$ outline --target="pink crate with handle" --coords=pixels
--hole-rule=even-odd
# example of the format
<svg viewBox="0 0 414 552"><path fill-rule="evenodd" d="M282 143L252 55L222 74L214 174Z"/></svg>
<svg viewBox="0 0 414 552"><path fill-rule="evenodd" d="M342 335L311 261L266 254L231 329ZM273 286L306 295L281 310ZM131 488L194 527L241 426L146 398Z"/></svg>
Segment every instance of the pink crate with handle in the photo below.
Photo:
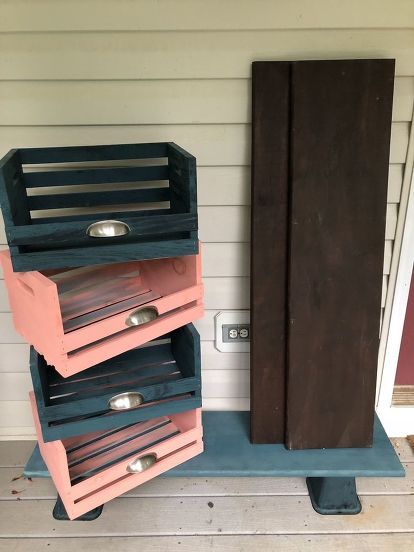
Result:
<svg viewBox="0 0 414 552"><path fill-rule="evenodd" d="M163 335L202 317L204 311L203 302L203 286L201 280L201 255L186 256L71 269L24 272L13 272L9 251L1 251L0 256L16 330L63 376L67 377Z"/></svg>
<svg viewBox="0 0 414 552"><path fill-rule="evenodd" d="M196 409L122 427L115 430L95 432L76 437L44 443L34 395L31 391L30 398L40 451L70 519L74 519L169 470L203 452L201 409Z"/></svg>

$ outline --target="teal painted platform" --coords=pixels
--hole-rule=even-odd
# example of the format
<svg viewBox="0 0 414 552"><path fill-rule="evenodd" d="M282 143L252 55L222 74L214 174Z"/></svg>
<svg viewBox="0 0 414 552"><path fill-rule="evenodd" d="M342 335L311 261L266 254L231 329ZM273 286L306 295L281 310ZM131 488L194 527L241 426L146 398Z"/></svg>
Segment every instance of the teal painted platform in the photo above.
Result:
<svg viewBox="0 0 414 552"><path fill-rule="evenodd" d="M203 412L203 419L205 452L197 457L168 472L164 476L201 477L257 476L278 477L349 477L366 476L403 477L405 472L378 418L375 419L373 448L332 449L297 451L288 451L281 445L252 445L249 440L249 412L230 412ZM24 469L24 475L28 477L50 477L47 469L41 458L37 445Z"/></svg>

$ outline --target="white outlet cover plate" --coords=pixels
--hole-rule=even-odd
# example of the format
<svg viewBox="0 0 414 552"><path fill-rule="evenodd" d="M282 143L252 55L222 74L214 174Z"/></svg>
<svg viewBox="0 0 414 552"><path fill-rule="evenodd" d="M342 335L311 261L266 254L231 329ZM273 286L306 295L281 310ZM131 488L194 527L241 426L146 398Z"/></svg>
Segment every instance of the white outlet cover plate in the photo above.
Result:
<svg viewBox="0 0 414 552"><path fill-rule="evenodd" d="M247 310L240 310L238 311L223 311L218 313L215 317L215 345L216 349L222 352L250 352L250 342L223 342L222 335L222 325L227 324L236 325L250 323L250 312Z"/></svg>

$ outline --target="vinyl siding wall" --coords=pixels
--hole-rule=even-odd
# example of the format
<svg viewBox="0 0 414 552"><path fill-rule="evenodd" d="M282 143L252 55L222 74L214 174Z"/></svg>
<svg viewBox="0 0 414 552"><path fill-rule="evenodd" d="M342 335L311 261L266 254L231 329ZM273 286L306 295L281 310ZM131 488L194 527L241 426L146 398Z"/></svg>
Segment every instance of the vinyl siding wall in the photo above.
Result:
<svg viewBox="0 0 414 552"><path fill-rule="evenodd" d="M175 141L197 157L200 237L203 242L203 268L206 310L205 318L197 323L202 338L204 407L208 409L249 409L249 361L247 353L219 353L214 347L214 317L220 310L249 308L250 88L251 61L261 59L288 59L378 57L396 57L396 74L391 147L382 303L385 304L403 173L413 112L414 92L414 4L410 1L299 1L137 0L0 0L0 156L15 147L162 141ZM28 368L28 347L14 331L3 281L0 285L0 438L23 437L34 435L27 396L31 384ZM6 244L4 229L0 229L0 244Z"/></svg>

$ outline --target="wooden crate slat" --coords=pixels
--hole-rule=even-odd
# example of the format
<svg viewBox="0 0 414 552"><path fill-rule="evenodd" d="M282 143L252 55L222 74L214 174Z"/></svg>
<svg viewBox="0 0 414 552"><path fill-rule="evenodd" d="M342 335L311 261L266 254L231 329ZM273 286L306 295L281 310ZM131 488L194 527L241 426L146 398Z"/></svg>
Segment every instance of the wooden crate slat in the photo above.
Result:
<svg viewBox="0 0 414 552"><path fill-rule="evenodd" d="M170 209L167 207L155 208L151 207L133 211L127 208L117 211L115 205L114 210L106 210L101 205L98 209L86 208L86 214L82 208L76 209L76 214L72 214L56 213L52 216L41 216L40 218L36 212L31 220L32 225L51 223L74 222L91 220L91 217L96 217L94 221L101 219L118 219L127 216L132 216L136 218L151 216L166 215L170 214Z"/></svg>
<svg viewBox="0 0 414 552"><path fill-rule="evenodd" d="M10 245L26 245L35 244L40 240L43 245L56 243L56 238L63 244L75 241L84 244L104 245L112 238L92 238L86 234L88 226L100 220L109 219L108 214L99 213L93 219L90 214L87 220L80 222L68 222L63 225L55 219L54 223L30 225L26 226L16 226L7 231ZM115 238L120 245L124 237L128 238L161 234L190 231L198 227L197 214L168 214L136 217L127 212L125 213L112 213L112 215L120 214L124 215L121 220L130 227L131 231L128 235ZM76 266L75 263L67 266Z"/></svg>
<svg viewBox="0 0 414 552"><path fill-rule="evenodd" d="M292 65L291 183L292 187L290 233L289 317L287 407L287 446L291 449L344 447L369 447L372 443L381 297L381 278L383 262L388 169L394 70L394 60L295 61Z"/></svg>
<svg viewBox="0 0 414 552"><path fill-rule="evenodd" d="M138 363L143 366L172 361L172 359L170 343L158 343L155 339L156 346L146 346L133 349L90 368L85 372L75 374L62 379L61 375L53 369L47 372L47 378L49 385L54 386L60 383L68 383L78 381L88 377L92 377L101 376L105 371L118 372L126 370L131 363ZM40 366L46 367L47 365L43 357L39 355Z"/></svg>
<svg viewBox="0 0 414 552"><path fill-rule="evenodd" d="M85 146L52 147L44 148L24 148L20 149L21 161L24 164L38 164L99 161L103 158L107 160L135 159L150 158L161 158L167 156L167 143L144 143L142 144L124 144Z"/></svg>
<svg viewBox="0 0 414 552"><path fill-rule="evenodd" d="M141 306L160 298L160 295L154 292L150 291L149 292L131 297L122 301L102 307L100 307L96 310L65 320L64 321L63 326L65 334L76 329L79 329L92 323L100 321L135 307Z"/></svg>
<svg viewBox="0 0 414 552"><path fill-rule="evenodd" d="M88 169L77 169L53 171L25 172L23 178L26 188L51 187L57 186L78 185L110 183L168 180L168 165L161 165L159 166L102 168L100 167Z"/></svg>
<svg viewBox="0 0 414 552"><path fill-rule="evenodd" d="M170 197L170 192L168 188L151 188L147 189L110 191L79 193L61 194L41 195L28 197L28 206L30 210L40 210L59 209L79 207L89 207L102 206L159 202L169 201Z"/></svg>
<svg viewBox="0 0 414 552"><path fill-rule="evenodd" d="M119 262L127 260L138 260L154 258L167 258L180 255L193 255L198 253L198 240L189 238L167 240L167 242L159 241L136 243L104 245L94 250L90 248L72 248L25 253L13 258L14 268L19 271L32 271L34 264L40 270L48 268L52 265L56 267L81 266L92 264L106 264Z"/></svg>
<svg viewBox="0 0 414 552"><path fill-rule="evenodd" d="M63 379L60 383L49 388L49 405L56 405L75 401L92 395L96 397L103 395L108 395L112 396L118 392L114 393L114 386L125 388L130 386L133 391L138 385L144 387L153 383L157 383L180 371L173 359L170 363L155 363L141 367L140 365L128 366L127 370L106 373L93 377L86 373L83 378L75 382L67 382Z"/></svg>
<svg viewBox="0 0 414 552"><path fill-rule="evenodd" d="M252 138L252 201L251 270L251 319L252 325L250 361L251 365L251 439L253 443L280 443L284 441L285 421L284 411L285 407L286 288L288 196L289 100L289 64L285 62L254 62L252 77L253 111Z"/></svg>

